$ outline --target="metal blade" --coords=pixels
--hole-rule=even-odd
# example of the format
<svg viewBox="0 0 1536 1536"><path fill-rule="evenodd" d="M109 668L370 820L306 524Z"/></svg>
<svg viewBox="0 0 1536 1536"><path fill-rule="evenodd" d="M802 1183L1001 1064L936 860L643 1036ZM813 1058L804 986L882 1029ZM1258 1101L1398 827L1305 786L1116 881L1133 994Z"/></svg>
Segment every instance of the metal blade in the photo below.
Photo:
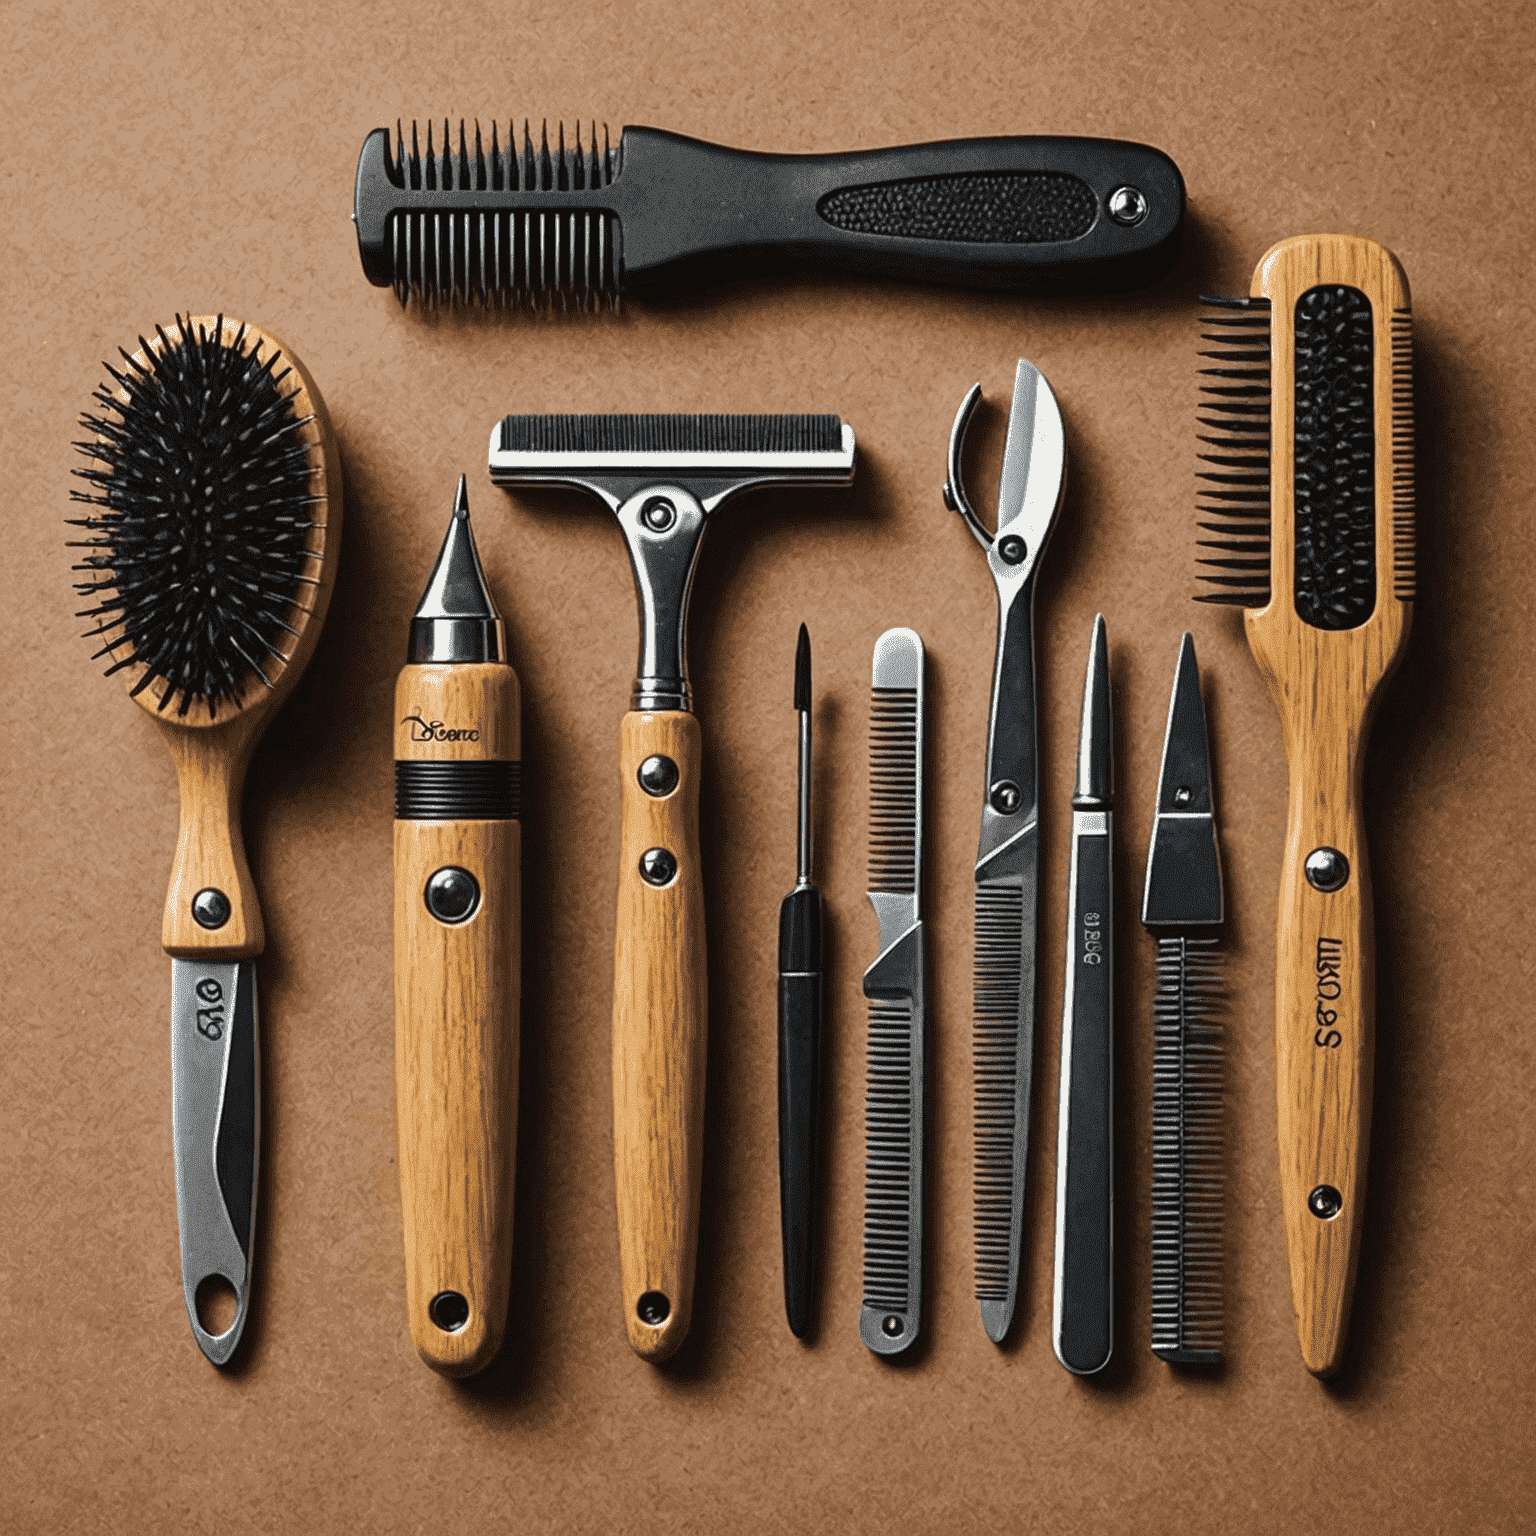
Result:
<svg viewBox="0 0 1536 1536"><path fill-rule="evenodd" d="M1000 540L1006 533L1022 537L1027 547L1026 564L1032 569L1034 557L1045 542L1063 499L1066 473L1066 440L1060 410L1050 386L1038 369L1026 360L1018 361L999 486L996 537Z"/></svg>
<svg viewBox="0 0 1536 1536"><path fill-rule="evenodd" d="M214 963L177 958L172 960L172 1060L173 1134L184 1295L193 1335L210 1362L226 1365L238 1345L247 1318L259 1160L259 1062L254 962ZM220 1335L209 1334L198 1321L197 1290L205 1280L219 1275L233 1288L237 1306L232 1325Z"/></svg>

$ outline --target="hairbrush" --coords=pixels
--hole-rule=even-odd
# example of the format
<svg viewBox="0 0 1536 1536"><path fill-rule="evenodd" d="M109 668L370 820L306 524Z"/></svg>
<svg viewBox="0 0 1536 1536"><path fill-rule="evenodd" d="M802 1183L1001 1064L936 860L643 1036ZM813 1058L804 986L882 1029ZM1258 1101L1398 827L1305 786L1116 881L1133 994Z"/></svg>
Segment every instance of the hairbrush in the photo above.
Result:
<svg viewBox="0 0 1536 1536"><path fill-rule="evenodd" d="M643 1359L664 1361L681 1345L691 1318L701 1178L707 1023L704 893L698 819L703 746L688 676L685 639L688 596L706 528L724 504L746 490L769 486L845 486L854 478L854 431L833 415L547 415L506 417L490 434L489 465L492 480L503 486L568 485L596 496L618 520L630 555L640 610L640 655L631 708L620 725L621 848L615 937L613 1055L614 1149L622 1294L628 1342Z"/></svg>
<svg viewBox="0 0 1536 1536"><path fill-rule="evenodd" d="M788 264L1032 293L1104 292L1140 287L1163 275L1175 260L1184 214L1184 183L1174 162L1157 149L1122 141L1063 137L995 137L827 155L777 155L741 151L654 129L626 126L616 146L593 125L584 146L579 122L569 148L562 123L552 150L546 122L537 150L525 120L521 149L511 123L504 142L493 122L488 146L479 125L458 124L457 149L445 119L439 148L428 123L424 150L414 121L408 148L402 126L370 132L359 154L353 217L364 271L374 285L393 287L401 302L544 305L555 299L584 308L616 303L622 294L690 289L709 279L783 270Z"/></svg>
<svg viewBox="0 0 1536 1536"><path fill-rule="evenodd" d="M248 1314L260 1135L255 958L265 947L262 916L243 846L238 811L246 768L261 732L297 681L316 644L334 582L342 509L339 457L323 402L309 374L287 348L267 333L220 316L179 320L171 333L159 327L93 394L102 414L83 416L86 491L71 492L92 511L71 523L89 534L69 546L86 552L74 568L108 674L123 673L130 696L161 723L179 775L180 829L163 917L162 944L172 959L172 1081L173 1129L184 1295L193 1333L207 1358L222 1366L233 1356ZM217 1335L203 1325L217 1316L221 1280L234 1292L234 1317Z"/></svg>
<svg viewBox="0 0 1536 1536"><path fill-rule="evenodd" d="M1363 237L1319 234L1279 242L1260 261L1247 298L1217 299L1205 333L1206 350L1201 526L1215 535L1205 577L1219 589L1205 599L1243 605L1249 644L1281 715L1289 772L1288 826L1279 903L1276 991L1278 1123L1282 1200L1301 1353L1309 1369L1324 1377L1341 1362L1360 1244L1370 1117L1374 1015L1374 943L1362 806L1364 753L1374 707L1407 642L1415 586L1410 293L1393 253Z"/></svg>
<svg viewBox="0 0 1536 1536"><path fill-rule="evenodd" d="M428 1365L451 1376L469 1375L488 1365L502 1342L510 1289L519 1045L521 788L519 679L507 659L505 628L492 600L475 546L462 474L447 533L411 625L409 652L395 690L394 934L397 1111L409 1326L417 1352Z"/></svg>

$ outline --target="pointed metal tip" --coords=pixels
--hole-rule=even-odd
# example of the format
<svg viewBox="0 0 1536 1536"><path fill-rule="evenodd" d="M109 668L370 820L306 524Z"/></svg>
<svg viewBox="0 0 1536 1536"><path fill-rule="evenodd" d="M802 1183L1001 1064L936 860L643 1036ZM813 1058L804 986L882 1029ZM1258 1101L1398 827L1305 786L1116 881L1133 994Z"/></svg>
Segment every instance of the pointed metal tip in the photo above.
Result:
<svg viewBox="0 0 1536 1536"><path fill-rule="evenodd" d="M467 478L465 474L461 473L458 484L454 508L454 514L455 518L467 521L469 517L469 509L467 497Z"/></svg>
<svg viewBox="0 0 1536 1536"><path fill-rule="evenodd" d="M411 661L484 661L501 659L505 653L503 626L490 594L473 536L468 507L466 477L461 474L449 525L430 577L413 617L410 657Z"/></svg>
<svg viewBox="0 0 1536 1536"><path fill-rule="evenodd" d="M797 711L810 711L812 707L811 652L807 627L803 622L799 629L795 662L794 707Z"/></svg>
<svg viewBox="0 0 1536 1536"><path fill-rule="evenodd" d="M1009 1299L993 1299L980 1301L981 1316L984 1329L989 1339L995 1344L1001 1344L1004 1340L1011 1324L1015 1304Z"/></svg>
<svg viewBox="0 0 1536 1536"><path fill-rule="evenodd" d="M1102 613L1095 618L1086 676L1075 792L1072 801L1074 808L1107 808L1113 801L1112 723L1106 628Z"/></svg>

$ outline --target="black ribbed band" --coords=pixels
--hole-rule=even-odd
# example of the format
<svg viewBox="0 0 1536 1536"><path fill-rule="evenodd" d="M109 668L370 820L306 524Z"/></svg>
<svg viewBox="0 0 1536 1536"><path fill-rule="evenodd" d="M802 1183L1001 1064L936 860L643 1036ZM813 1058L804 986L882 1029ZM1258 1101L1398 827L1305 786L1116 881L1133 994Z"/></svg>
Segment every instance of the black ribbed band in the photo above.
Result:
<svg viewBox="0 0 1536 1536"><path fill-rule="evenodd" d="M395 818L410 820L520 820L521 762L473 760L397 760L395 764Z"/></svg>

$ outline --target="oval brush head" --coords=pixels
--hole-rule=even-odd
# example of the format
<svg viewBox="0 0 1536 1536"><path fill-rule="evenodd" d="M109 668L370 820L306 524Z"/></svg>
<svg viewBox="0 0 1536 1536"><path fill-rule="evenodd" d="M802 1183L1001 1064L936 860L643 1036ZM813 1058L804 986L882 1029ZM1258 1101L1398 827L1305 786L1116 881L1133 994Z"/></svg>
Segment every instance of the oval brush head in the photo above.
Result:
<svg viewBox="0 0 1536 1536"><path fill-rule="evenodd" d="M267 719L293 686L314 647L334 583L341 508L339 458L323 402L304 367L272 335L218 315L180 319L128 354L93 396L100 411L80 419L92 438L75 445L90 463L75 472L89 488L70 493L91 510L71 523L84 530L76 585L109 673L124 672L131 697L168 724L182 787L182 828L164 929L166 949L232 957L260 952L261 921L239 837L238 803L246 762ZM213 932L195 922L184 895L209 887L229 895L232 915Z"/></svg>

